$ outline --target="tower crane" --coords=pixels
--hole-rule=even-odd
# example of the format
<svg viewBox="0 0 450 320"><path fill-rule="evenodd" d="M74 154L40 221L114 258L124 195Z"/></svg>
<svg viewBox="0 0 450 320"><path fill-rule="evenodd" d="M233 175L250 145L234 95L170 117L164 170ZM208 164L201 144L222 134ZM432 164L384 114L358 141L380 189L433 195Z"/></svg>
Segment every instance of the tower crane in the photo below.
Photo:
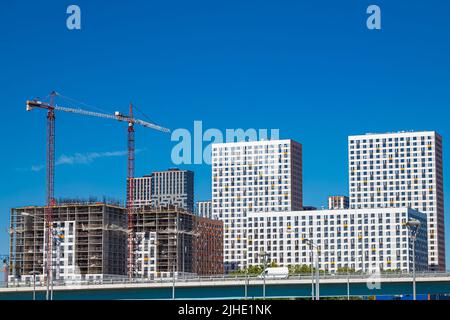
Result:
<svg viewBox="0 0 450 320"><path fill-rule="evenodd" d="M134 273L134 245L133 222L134 211L133 204L134 185L132 181L134 177L135 143L135 134L134 125L138 125L155 130L166 133L170 132L170 130L156 124L146 121L134 118L133 111L133 104L129 105L129 114L125 115L118 112L110 114L88 111L82 109L59 106L55 105L54 100L56 96L60 96L57 92L53 91L50 95L50 103L46 103L38 100L28 100L26 103L26 110L30 111L36 108L47 110L47 134L46 191L47 199L45 211L45 218L47 246L47 266L46 270L47 274L47 291L48 293L49 279L52 279L52 243L53 213L52 208L56 203L54 196L54 178L55 156L55 111L58 111L108 119L115 120L128 123L128 154L127 177L127 198L126 202L128 225L128 246L127 269L129 278L132 278Z"/></svg>

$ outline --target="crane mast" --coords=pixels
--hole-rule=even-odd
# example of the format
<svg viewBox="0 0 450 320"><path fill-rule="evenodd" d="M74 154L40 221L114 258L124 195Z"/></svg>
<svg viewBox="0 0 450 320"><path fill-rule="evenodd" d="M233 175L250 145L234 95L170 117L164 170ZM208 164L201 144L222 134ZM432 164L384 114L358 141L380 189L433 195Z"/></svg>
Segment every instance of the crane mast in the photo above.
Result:
<svg viewBox="0 0 450 320"><path fill-rule="evenodd" d="M135 150L135 136L134 123L130 120L128 124L128 165L127 184L128 188L127 193L127 206L128 228L128 260L127 258L128 266L128 276L130 279L134 277L134 243L135 239L133 231L134 217L134 206L133 202L134 194L134 172ZM133 119L133 107L130 102L129 115L130 119Z"/></svg>
<svg viewBox="0 0 450 320"><path fill-rule="evenodd" d="M127 211L128 235L128 240L127 274L130 279L134 276L134 241L135 241L133 232L134 222L134 207L133 203L134 191L134 185L133 181L134 177L135 145L135 124L162 132L168 133L170 130L156 124L146 121L134 118L133 111L133 104L129 105L129 115L124 115L116 111L114 115L110 114L88 111L81 109L59 106L55 106L54 99L59 94L53 91L50 95L50 104L45 103L37 100L28 100L26 104L26 110L29 111L38 108L47 110L47 155L46 168L47 172L46 181L46 193L45 226L46 226L45 235L47 243L46 254L47 292L47 299L48 299L49 285L53 283L52 258L53 230L53 208L56 203L54 196L55 154L55 111L58 111L115 120L128 123L128 150L126 204Z"/></svg>
<svg viewBox="0 0 450 320"><path fill-rule="evenodd" d="M53 91L50 96L50 106L47 112L47 130L46 177L46 195L45 220L45 233L47 249L46 252L46 284L47 288L46 295L47 300L49 300L49 292L51 279L53 279L53 274L52 257L53 253L52 249L53 241L53 206L55 205L54 192L54 176L55 154L55 114L53 106L54 104L55 93Z"/></svg>

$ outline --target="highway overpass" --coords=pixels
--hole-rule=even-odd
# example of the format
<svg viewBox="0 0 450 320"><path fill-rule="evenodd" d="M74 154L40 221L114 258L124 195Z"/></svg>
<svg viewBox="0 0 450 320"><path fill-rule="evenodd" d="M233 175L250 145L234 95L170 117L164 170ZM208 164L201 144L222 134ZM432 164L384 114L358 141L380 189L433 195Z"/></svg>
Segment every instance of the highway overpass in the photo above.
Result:
<svg viewBox="0 0 450 320"><path fill-rule="evenodd" d="M54 286L54 299L71 300L76 299L93 300L138 299L173 299L173 281L169 280L163 281L154 281L130 283L126 282L115 282L99 284L84 283ZM348 288L351 296L397 295L406 294L412 294L412 276L407 274L381 275L382 276L352 275L320 276L320 297L326 297L347 296ZM261 298L263 294L263 280L254 277L246 279L242 277L216 277L214 278L200 278L181 280L177 280L175 284L175 299L247 299ZM277 298L309 298L311 294L311 276L291 276L287 279L266 279L266 297ZM417 275L417 294L450 294L450 273L428 273ZM28 286L24 287L19 287L0 288L0 300L7 299L32 299L33 287ZM45 299L45 287L36 287L37 299Z"/></svg>

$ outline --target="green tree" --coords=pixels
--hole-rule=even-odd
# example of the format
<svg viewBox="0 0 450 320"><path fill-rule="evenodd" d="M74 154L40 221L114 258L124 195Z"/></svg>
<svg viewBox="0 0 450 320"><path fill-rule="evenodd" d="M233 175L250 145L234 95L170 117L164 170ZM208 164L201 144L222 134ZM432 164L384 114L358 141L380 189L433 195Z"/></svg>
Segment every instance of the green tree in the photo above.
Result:
<svg viewBox="0 0 450 320"><path fill-rule="evenodd" d="M347 266L343 267L341 267L337 269L337 273L356 273L355 269L351 268L350 268Z"/></svg>

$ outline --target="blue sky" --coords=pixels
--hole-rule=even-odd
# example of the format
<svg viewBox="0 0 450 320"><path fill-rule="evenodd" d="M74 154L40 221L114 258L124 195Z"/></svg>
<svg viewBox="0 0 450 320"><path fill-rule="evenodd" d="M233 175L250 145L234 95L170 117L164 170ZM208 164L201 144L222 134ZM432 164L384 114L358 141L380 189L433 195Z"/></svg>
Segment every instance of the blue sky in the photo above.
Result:
<svg viewBox="0 0 450 320"><path fill-rule="evenodd" d="M40 110L26 113L25 100L45 96L52 90L110 112L117 110L126 112L130 100L155 121L171 129L182 128L192 130L194 120L203 120L203 128L279 128L281 137L295 139L304 145L304 205L323 206L329 194L348 194L347 136L360 133L406 130L437 130L444 138L446 212L449 212L448 157L450 85L449 3L441 0L417 1L255 1L244 0L186 1L13 1L3 1L0 13L0 94L2 102L0 177L0 252L8 252L7 230L10 207L45 203L45 170L34 170L45 164L45 113ZM66 159L56 169L56 197L108 196L123 199L127 159L120 153L126 149L126 126L107 120L57 113L57 158ZM169 135L137 127L137 176L172 166L170 152L174 145ZM183 166L196 172L196 200L210 198L210 167L206 165ZM371 31L366 28L366 7L375 3L382 9L382 31ZM82 12L82 31L69 31L66 27L66 7L78 3Z"/></svg>

